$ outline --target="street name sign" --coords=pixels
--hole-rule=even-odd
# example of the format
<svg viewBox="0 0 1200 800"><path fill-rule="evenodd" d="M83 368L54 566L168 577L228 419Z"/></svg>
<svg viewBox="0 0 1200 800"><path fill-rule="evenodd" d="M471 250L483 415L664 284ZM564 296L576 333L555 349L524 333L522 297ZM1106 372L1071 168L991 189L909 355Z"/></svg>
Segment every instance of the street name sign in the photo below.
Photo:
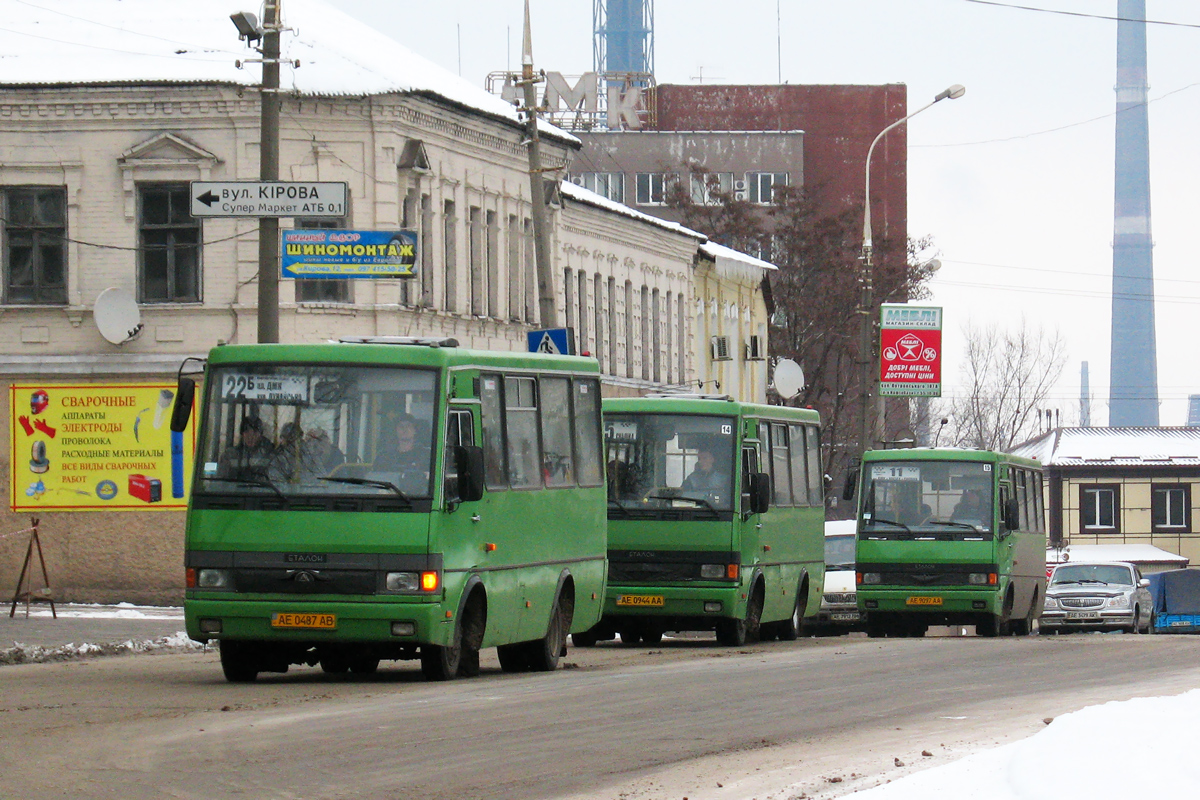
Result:
<svg viewBox="0 0 1200 800"><path fill-rule="evenodd" d="M270 182L253 181L207 182L195 181L190 183L190 205L192 217L346 217L348 188L346 182Z"/></svg>

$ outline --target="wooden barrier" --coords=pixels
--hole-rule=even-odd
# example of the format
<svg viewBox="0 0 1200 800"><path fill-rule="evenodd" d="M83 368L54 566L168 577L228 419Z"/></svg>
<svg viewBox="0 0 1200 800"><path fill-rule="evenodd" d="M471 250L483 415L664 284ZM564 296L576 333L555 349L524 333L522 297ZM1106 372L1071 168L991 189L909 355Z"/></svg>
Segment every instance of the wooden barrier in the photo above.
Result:
<svg viewBox="0 0 1200 800"><path fill-rule="evenodd" d="M38 533L39 518L32 518L32 527L12 534L29 533L30 537L22 568L17 583L10 610L10 618L14 617L18 603L23 600L25 604L25 614L28 619L30 603L34 600L45 600L49 602L53 617L57 618L50 581ZM30 568L35 547L41 568L44 586L35 592L32 588L32 580L33 570Z"/></svg>

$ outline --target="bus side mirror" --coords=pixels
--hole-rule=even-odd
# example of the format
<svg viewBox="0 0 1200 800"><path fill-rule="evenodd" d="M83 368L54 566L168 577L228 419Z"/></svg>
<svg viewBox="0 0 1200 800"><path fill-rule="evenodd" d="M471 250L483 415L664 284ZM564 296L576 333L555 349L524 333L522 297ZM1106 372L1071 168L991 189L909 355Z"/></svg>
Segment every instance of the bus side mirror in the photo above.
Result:
<svg viewBox="0 0 1200 800"><path fill-rule="evenodd" d="M186 377L179 377L170 424L170 431L178 433L183 432L187 427L191 414L195 390L195 381Z"/></svg>
<svg viewBox="0 0 1200 800"><path fill-rule="evenodd" d="M1020 527L1019 516L1019 508L1017 498L1009 498L1005 504L1004 511L1004 526L1010 530L1016 530Z"/></svg>
<svg viewBox="0 0 1200 800"><path fill-rule="evenodd" d="M848 501L853 500L860 473L859 468L855 468L848 471L843 489L842 499Z"/></svg>
<svg viewBox="0 0 1200 800"><path fill-rule="evenodd" d="M480 500L484 494L485 467L483 449L478 446L456 446L453 451L458 479L458 498L460 502L472 502Z"/></svg>
<svg viewBox="0 0 1200 800"><path fill-rule="evenodd" d="M771 482L768 473L751 473L750 480L750 507L751 513L759 514L765 512L770 508L771 492Z"/></svg>

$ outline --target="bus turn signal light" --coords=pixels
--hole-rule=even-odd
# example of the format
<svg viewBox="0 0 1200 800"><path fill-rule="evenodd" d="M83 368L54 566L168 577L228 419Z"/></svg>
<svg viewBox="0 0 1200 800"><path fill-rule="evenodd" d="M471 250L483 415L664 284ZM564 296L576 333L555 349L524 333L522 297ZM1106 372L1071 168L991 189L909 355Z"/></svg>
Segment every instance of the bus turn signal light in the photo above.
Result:
<svg viewBox="0 0 1200 800"><path fill-rule="evenodd" d="M192 589L196 587L197 580L196 575L196 568L187 568L185 582L186 588Z"/></svg>
<svg viewBox="0 0 1200 800"><path fill-rule="evenodd" d="M732 563L728 565L727 577L730 579L737 579L739 576L739 565L735 563Z"/></svg>
<svg viewBox="0 0 1200 800"><path fill-rule="evenodd" d="M439 577L437 572L421 572L421 589L428 592L437 591L439 584Z"/></svg>

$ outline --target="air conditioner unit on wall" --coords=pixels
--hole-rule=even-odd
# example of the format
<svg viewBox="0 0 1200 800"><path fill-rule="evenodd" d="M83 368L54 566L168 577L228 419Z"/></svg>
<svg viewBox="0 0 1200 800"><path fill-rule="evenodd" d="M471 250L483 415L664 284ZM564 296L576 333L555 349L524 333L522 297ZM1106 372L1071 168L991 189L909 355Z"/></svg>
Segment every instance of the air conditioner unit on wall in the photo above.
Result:
<svg viewBox="0 0 1200 800"><path fill-rule="evenodd" d="M746 346L746 360L753 361L761 361L765 360L765 343L762 336L757 335L751 335Z"/></svg>
<svg viewBox="0 0 1200 800"><path fill-rule="evenodd" d="M747 201L747 192L743 191L735 191L734 196L735 201Z"/></svg>
<svg viewBox="0 0 1200 800"><path fill-rule="evenodd" d="M745 191L747 188L747 182L744 180L734 180L734 191Z"/></svg>
<svg viewBox="0 0 1200 800"><path fill-rule="evenodd" d="M729 340L729 336L714 336L711 341L712 353L712 361L732 361L732 356L730 352Z"/></svg>

